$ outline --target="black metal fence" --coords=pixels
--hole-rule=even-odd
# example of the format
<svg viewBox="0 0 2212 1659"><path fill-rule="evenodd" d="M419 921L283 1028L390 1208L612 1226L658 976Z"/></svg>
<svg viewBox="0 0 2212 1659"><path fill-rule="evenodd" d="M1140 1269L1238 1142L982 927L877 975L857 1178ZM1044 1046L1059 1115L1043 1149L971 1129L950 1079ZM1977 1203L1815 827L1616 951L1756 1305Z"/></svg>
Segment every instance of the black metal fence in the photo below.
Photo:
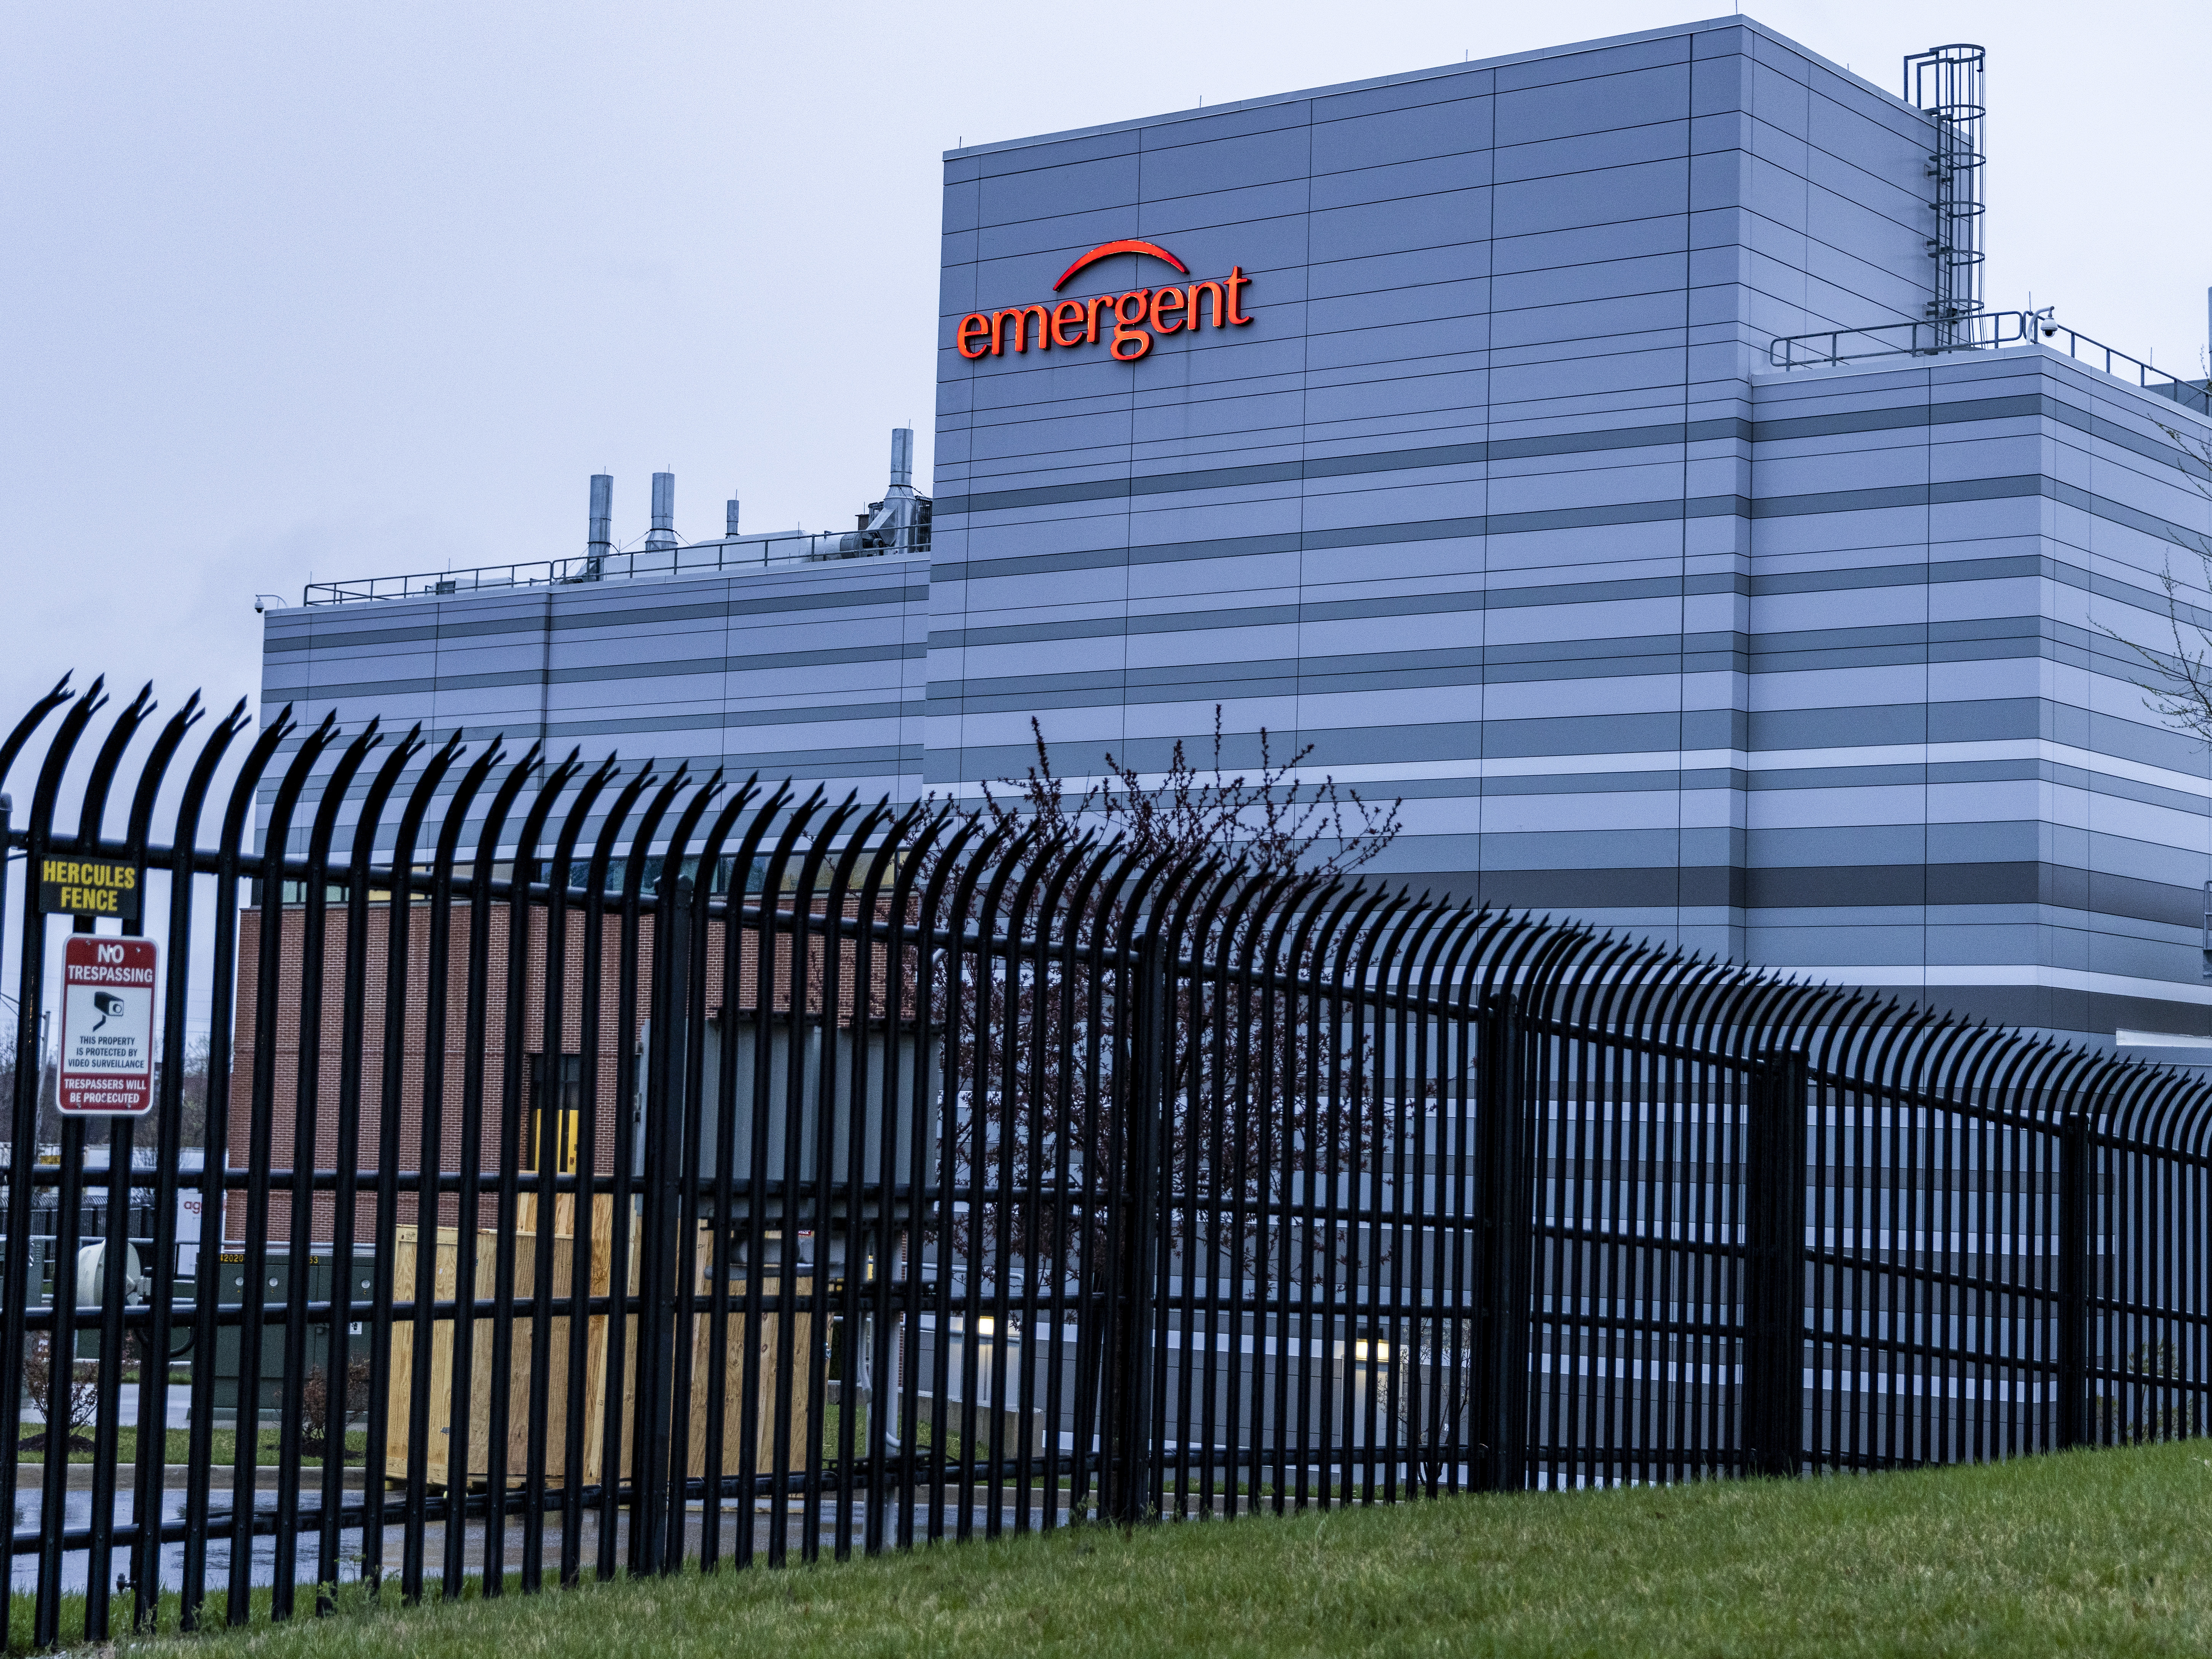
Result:
<svg viewBox="0 0 2212 1659"><path fill-rule="evenodd" d="M2207 1090L2193 1078L1556 924L1238 866L1226 854L1169 862L921 805L902 809L451 741L217 720L184 765L193 704L158 726L145 694L112 718L88 763L99 690L46 698L0 747L0 778L58 708L24 812L3 801L21 951L11 1147L8 1172L0 1372L30 1379L0 1473L33 1642L52 1643L74 1595L90 1639L177 1600L181 1623L290 1613L354 1577L419 1594L866 1549L1112 1517L1212 1516L1454 1492L1871 1468L2198 1432L2207 1390ZM160 944L157 1089L149 1116L50 1123L36 1054L60 929L103 927L41 914L42 880L104 860L126 869L138 917L106 927ZM135 1246L83 1235L138 1214ZM89 1457L65 1463L73 1400Z"/></svg>

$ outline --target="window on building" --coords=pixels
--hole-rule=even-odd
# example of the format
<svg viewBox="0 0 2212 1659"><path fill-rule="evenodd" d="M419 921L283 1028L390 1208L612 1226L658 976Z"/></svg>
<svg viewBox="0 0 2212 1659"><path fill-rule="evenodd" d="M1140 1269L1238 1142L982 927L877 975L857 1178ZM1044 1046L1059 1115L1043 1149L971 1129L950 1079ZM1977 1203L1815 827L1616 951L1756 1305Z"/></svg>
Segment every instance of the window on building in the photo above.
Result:
<svg viewBox="0 0 2212 1659"><path fill-rule="evenodd" d="M541 1155L550 1154L554 1172L574 1175L577 1168L581 1089L581 1055L562 1054L550 1058L542 1053L530 1055L529 1138L521 1152L520 1169L536 1173Z"/></svg>

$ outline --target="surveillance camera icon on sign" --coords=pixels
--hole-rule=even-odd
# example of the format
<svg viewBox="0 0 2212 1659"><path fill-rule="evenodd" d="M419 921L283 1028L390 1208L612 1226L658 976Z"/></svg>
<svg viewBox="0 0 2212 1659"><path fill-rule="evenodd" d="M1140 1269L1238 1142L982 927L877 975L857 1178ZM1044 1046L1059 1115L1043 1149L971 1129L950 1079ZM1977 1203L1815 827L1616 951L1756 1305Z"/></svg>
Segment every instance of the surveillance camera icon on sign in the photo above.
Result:
<svg viewBox="0 0 2212 1659"><path fill-rule="evenodd" d="M95 1033L105 1024L109 1018L122 1014L125 1006L125 998L114 993L101 991L94 993L93 1004L102 1018L91 1028Z"/></svg>

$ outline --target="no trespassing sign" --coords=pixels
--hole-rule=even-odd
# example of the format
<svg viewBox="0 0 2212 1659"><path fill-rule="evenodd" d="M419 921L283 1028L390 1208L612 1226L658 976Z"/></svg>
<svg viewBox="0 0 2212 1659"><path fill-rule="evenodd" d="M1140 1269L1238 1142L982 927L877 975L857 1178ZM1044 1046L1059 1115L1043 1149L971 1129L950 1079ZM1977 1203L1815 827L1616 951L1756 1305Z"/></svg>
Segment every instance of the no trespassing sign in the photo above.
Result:
<svg viewBox="0 0 2212 1659"><path fill-rule="evenodd" d="M152 940L77 934L66 939L62 986L61 1054L57 1106L64 1116L143 1115L152 1107L153 1059L152 1031L158 948Z"/></svg>

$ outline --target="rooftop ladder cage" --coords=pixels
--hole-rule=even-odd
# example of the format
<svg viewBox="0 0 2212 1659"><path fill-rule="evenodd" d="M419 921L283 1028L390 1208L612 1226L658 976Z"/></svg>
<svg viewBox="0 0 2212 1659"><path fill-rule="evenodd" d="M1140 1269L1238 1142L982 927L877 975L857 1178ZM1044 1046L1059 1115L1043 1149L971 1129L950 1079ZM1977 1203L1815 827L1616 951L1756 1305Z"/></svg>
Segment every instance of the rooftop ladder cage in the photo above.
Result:
<svg viewBox="0 0 2212 1659"><path fill-rule="evenodd" d="M1936 143L1928 158L1927 175L1933 186L1934 234L1926 245L1935 265L1935 297L1926 306L1927 317L1936 325L1940 349L1962 343L1984 307L1983 270L1985 256L1984 48L1969 43L1935 46L1904 58L1905 98L1932 118Z"/></svg>

